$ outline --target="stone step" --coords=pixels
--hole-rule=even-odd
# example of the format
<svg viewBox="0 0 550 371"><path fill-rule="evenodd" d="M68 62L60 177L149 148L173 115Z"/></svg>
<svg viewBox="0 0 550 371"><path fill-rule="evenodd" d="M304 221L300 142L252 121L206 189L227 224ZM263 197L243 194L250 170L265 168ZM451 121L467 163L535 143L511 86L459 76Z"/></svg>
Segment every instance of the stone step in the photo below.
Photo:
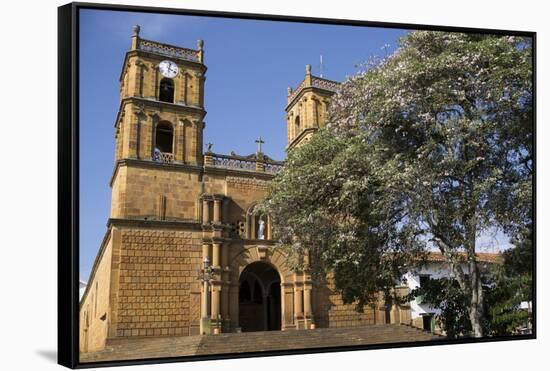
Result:
<svg viewBox="0 0 550 371"><path fill-rule="evenodd" d="M325 328L313 330L276 331L263 332L231 333L216 335L176 337L150 337L135 339L110 339L105 349L99 352L81 354L81 362L136 359L198 355L267 351L279 350L308 349L323 347L347 346L377 344L436 340L440 337L412 327L403 325L372 325L363 327L343 328Z"/></svg>

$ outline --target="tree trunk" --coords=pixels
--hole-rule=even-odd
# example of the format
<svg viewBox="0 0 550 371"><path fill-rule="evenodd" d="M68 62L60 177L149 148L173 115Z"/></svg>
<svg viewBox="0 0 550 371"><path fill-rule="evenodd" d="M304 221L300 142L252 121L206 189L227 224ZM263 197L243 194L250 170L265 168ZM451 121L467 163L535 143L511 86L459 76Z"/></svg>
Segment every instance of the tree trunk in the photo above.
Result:
<svg viewBox="0 0 550 371"><path fill-rule="evenodd" d="M476 235L476 226L475 211L466 223L467 227L468 242L467 255L469 270L469 283L467 286L470 291L469 295L471 299L470 302L469 317L474 337L478 338L483 337L482 321L483 317L484 297L482 283L475 253Z"/></svg>
<svg viewBox="0 0 550 371"><path fill-rule="evenodd" d="M472 277L471 284L471 301L469 313L469 317L473 332L474 337L478 338L484 336L482 325L483 311L483 301L484 297L480 276L479 278L479 273L477 270L477 265L474 261L470 266L474 265L475 267L476 273L472 275L472 276L476 276L474 282L474 278Z"/></svg>

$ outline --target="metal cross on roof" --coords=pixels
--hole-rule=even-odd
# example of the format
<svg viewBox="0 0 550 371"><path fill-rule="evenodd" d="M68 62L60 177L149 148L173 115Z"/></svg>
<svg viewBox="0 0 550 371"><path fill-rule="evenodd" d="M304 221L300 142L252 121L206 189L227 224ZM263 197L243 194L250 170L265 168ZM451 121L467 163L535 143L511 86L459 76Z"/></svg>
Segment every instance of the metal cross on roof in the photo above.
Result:
<svg viewBox="0 0 550 371"><path fill-rule="evenodd" d="M257 152L260 153L262 152L262 144L265 143L261 136L259 136L255 141L256 144L257 142Z"/></svg>

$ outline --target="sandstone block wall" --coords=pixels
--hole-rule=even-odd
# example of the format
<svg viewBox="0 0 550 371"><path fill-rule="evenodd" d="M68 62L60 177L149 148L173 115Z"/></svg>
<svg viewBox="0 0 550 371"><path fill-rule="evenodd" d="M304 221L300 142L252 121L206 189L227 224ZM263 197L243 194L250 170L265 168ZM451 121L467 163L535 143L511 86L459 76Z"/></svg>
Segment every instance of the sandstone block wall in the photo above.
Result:
<svg viewBox="0 0 550 371"><path fill-rule="evenodd" d="M158 88L160 81L163 77L158 68L158 64L163 60L169 58L140 51L129 51L121 76L121 99L131 96L143 97L150 99L158 99ZM178 75L173 79L174 87L174 102L187 105L196 106L202 105L205 67L200 64L178 59L170 59L178 65L179 71Z"/></svg>
<svg viewBox="0 0 550 371"><path fill-rule="evenodd" d="M111 278L112 258L113 244L112 231L108 231L105 242L100 253L100 260L93 275L93 279L87 283L88 287L88 291L82 299L80 306L79 319L79 349L84 352L100 350L104 348L106 339L108 335L108 328L111 315L109 302Z"/></svg>
<svg viewBox="0 0 550 371"><path fill-rule="evenodd" d="M121 230L120 263L120 279L118 295L114 307L117 312L116 337L176 335L189 335L190 329L200 319L200 286L197 273L201 265L201 232L149 229L126 228Z"/></svg>
<svg viewBox="0 0 550 371"><path fill-rule="evenodd" d="M336 292L332 278L329 276L325 282L321 284L316 284L313 291L314 301L315 321L317 327L351 327L369 325L375 323L375 310L366 306L363 313L357 312L355 304L344 304L340 294Z"/></svg>
<svg viewBox="0 0 550 371"><path fill-rule="evenodd" d="M120 166L116 179L113 183L113 195L111 213L112 218L141 218L175 220L198 220L200 187L201 186L198 173L175 170L171 171L161 166L157 168L129 166Z"/></svg>

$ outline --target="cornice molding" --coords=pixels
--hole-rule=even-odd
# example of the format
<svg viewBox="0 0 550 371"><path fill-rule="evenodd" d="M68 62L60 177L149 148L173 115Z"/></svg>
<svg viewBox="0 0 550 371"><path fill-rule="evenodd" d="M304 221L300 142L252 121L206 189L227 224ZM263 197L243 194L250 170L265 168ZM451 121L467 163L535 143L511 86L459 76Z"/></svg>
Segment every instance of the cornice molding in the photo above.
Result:
<svg viewBox="0 0 550 371"><path fill-rule="evenodd" d="M108 228L117 227L132 227L162 229L194 230L201 231L201 225L200 221L196 220L160 220L121 218L109 218L107 225L108 225Z"/></svg>
<svg viewBox="0 0 550 371"><path fill-rule="evenodd" d="M307 128L305 129L287 145L287 150L291 148L297 144L304 136L308 133L317 131L320 128Z"/></svg>

